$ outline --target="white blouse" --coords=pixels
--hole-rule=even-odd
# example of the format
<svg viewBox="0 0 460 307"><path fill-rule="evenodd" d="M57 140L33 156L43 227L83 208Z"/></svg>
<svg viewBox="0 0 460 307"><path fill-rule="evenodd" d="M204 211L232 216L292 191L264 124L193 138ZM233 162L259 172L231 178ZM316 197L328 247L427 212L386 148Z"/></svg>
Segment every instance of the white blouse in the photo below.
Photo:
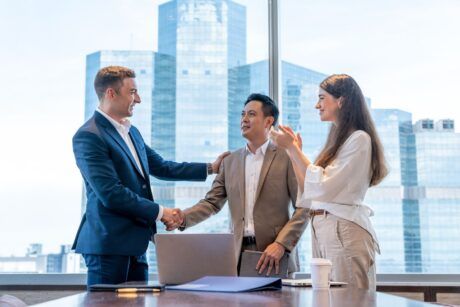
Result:
<svg viewBox="0 0 460 307"><path fill-rule="evenodd" d="M370 136L365 131L357 130L350 135L339 150L335 159L325 168L310 164L306 171L304 186L304 193L298 195L297 206L314 210L322 209L327 211L334 215L352 222L356 223L370 233L374 241L377 252L380 252L377 238L369 217L373 215L373 211L370 207L363 204L364 198L370 184L371 176L371 157L372 149Z"/></svg>

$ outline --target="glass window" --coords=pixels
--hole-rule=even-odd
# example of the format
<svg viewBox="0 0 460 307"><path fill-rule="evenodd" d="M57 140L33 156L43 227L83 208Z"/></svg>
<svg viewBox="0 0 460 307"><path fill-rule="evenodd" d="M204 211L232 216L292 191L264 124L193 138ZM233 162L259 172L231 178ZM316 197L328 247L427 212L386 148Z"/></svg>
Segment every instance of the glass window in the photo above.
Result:
<svg viewBox="0 0 460 307"><path fill-rule="evenodd" d="M0 272L58 272L71 273L84 271L80 257L69 251L85 208L85 200L81 177L72 153L72 135L93 114L99 102L92 87L95 74L102 67L109 65L123 65L134 69L142 103L137 106L131 122L139 128L146 144L150 145L166 159L178 161L212 162L221 152L243 146L244 142L240 134L239 121L243 103L250 92L268 92L268 27L267 2L263 0L250 1L212 0L195 1L189 0L138 1L134 6L116 0L110 6L102 2L56 3L46 0L39 3L1 3L0 8L2 45L11 47L0 49L3 66L0 82L6 88L1 104L9 109L1 125L2 131L10 131L3 139L5 145L1 151L0 230L0 248ZM194 204L205 195L211 185L213 177L202 183L188 183L153 180L152 189L156 201L164 206L185 208ZM189 231L195 232L227 232L229 228L227 207L217 215ZM151 271L156 271L154 249L148 253Z"/></svg>
<svg viewBox="0 0 460 307"><path fill-rule="evenodd" d="M381 253L377 258L377 273L421 272L426 273L460 273L460 245L456 243L460 234L460 229L456 221L460 216L460 177L458 172L460 167L460 135L453 130L453 124L436 124L440 119L460 120L460 115L455 100L450 97L460 80L457 72L460 68L458 57L460 45L457 35L460 21L457 17L460 12L460 7L455 1L395 1L373 2L359 0L350 2L336 1L306 1L282 0L280 8L283 110L283 120L304 135L304 152L314 160L325 139L328 127L320 121L313 107L319 82L327 75L344 72L355 78L368 100L376 126L384 146L391 172L384 182L369 191L365 201L375 210L375 216L371 218L380 241ZM301 243L300 253L304 271L308 271L308 260L311 256L309 233L306 233ZM300 95L291 89L296 86L300 88ZM289 117L291 113L300 114L299 118ZM298 105L292 104L293 99L298 101Z"/></svg>
<svg viewBox="0 0 460 307"><path fill-rule="evenodd" d="M240 133L240 114L246 97L253 92L268 94L268 5L266 0L139 0L133 5L117 0L109 6L104 2L61 2L44 0L37 3L5 2L0 4L0 35L4 48L0 48L3 117L0 123L3 144L0 157L0 272L73 273L85 271L80 256L69 251L85 208L85 199L81 176L74 160L71 139L75 132L94 112L98 103L92 84L97 70L108 65L123 65L135 69L142 103L136 107L132 122L142 133L145 143L150 145L167 160L211 162L223 151L238 149L246 144ZM362 87L384 146L391 172L383 183L369 190L366 201L376 212L372 219L383 253L377 257L378 273L460 273L460 223L460 134L455 131L455 124L460 118L453 89L459 84L460 48L457 31L460 27L460 8L455 1L388 1L376 3L360 0L351 3L335 0L324 2L284 0L280 3L281 121L303 135L304 152L313 159L319 154L330 126L319 121L315 106L318 84L330 73L347 73L354 77ZM156 201L165 206L186 208L200 200L210 188L213 177L202 183L167 182L153 179L151 188ZM188 232L227 232L230 228L228 207L219 214L192 228ZM309 271L310 234L309 227L299 244L301 271ZM156 271L155 253L152 245L148 252L151 273Z"/></svg>
<svg viewBox="0 0 460 307"><path fill-rule="evenodd" d="M249 94L253 92L268 93L268 25L267 4L265 0L249 1L162 1L158 7L158 48L154 90L152 100L152 146L166 158L178 161L202 161L211 162L221 153L227 150L234 150L246 145L240 133L240 116L243 104ZM153 181L153 191L157 201L171 207L187 208L195 204L204 197L211 186L214 176L203 183ZM227 205L222 211L203 222L185 231L187 232L230 232L230 219ZM152 243L149 253L150 271L156 271L154 247ZM175 75L175 71L181 71L184 67L189 68L189 74L194 78L185 78Z"/></svg>

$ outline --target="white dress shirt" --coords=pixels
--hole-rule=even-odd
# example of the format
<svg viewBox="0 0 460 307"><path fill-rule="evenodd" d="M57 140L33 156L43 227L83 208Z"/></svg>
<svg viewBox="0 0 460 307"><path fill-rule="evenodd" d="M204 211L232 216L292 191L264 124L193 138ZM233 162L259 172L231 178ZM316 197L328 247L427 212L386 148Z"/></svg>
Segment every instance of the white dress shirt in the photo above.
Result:
<svg viewBox="0 0 460 307"><path fill-rule="evenodd" d="M256 199L255 199L261 171L265 154L269 143L268 139L264 144L257 149L253 154L247 145L246 148L247 153L245 160L245 217L244 236L255 236L253 213L255 203Z"/></svg>
<svg viewBox="0 0 460 307"><path fill-rule="evenodd" d="M98 107L96 110L98 112L106 118L114 127L120 135L128 147L136 163L136 165L141 175L145 178L146 174L144 174L139 158L129 133L131 125L129 120L125 119L120 123L112 118ZM159 205L159 213L155 221L161 220L163 213L163 207Z"/></svg>
<svg viewBox="0 0 460 307"><path fill-rule="evenodd" d="M357 224L369 232L374 241L377 252L380 252L377 237L373 228L369 217L374 214L373 210L368 206L363 203L365 196L370 184L371 174L371 155L372 149L370 136L365 132L361 130L357 130L351 134L339 150L335 159L325 168L310 164L306 171L304 186L304 193L298 196L297 206L314 210L322 209L332 214Z"/></svg>

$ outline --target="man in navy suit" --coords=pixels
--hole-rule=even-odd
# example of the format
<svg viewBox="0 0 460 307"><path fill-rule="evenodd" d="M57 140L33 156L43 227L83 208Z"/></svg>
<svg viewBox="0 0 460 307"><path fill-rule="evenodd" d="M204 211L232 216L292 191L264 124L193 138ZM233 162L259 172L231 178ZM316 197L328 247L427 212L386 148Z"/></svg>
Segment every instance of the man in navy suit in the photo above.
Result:
<svg viewBox="0 0 460 307"><path fill-rule="evenodd" d="M161 206L154 201L150 186L149 175L168 180L204 181L209 173L217 173L221 161L227 153L221 154L214 163L179 163L163 160L161 156L145 144L140 133L126 118L132 116L135 105L141 102L137 90L134 70L119 66L109 66L99 70L93 83L100 102L99 106L92 117L77 131L73 138L73 148L76 161L84 180L87 198L87 206L75 239L73 246L77 253L83 254L88 270L87 286L100 283L116 284L128 281L146 281L148 277L148 267L145 255L149 241L156 232L156 222L177 219L176 213L172 209Z"/></svg>

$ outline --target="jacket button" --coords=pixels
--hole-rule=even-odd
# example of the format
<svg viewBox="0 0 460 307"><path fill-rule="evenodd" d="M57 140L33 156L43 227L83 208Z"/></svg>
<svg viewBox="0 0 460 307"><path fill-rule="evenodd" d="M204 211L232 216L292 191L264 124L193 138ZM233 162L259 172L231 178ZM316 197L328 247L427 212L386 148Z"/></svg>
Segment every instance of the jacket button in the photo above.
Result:
<svg viewBox="0 0 460 307"><path fill-rule="evenodd" d="M145 184L141 186L143 187L141 188L146 189L147 187L147 185Z"/></svg>

